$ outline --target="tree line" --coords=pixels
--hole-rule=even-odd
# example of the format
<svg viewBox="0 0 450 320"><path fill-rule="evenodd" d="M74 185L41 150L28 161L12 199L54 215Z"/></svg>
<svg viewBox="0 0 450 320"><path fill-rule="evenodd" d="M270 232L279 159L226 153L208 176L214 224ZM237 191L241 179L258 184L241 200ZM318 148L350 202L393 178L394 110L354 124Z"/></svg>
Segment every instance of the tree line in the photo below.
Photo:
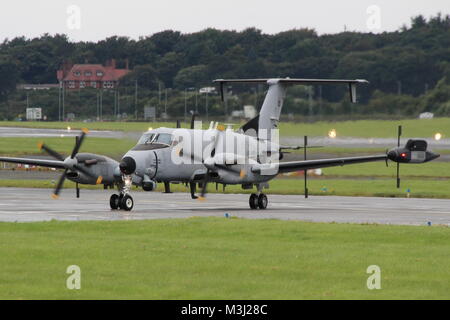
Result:
<svg viewBox="0 0 450 320"><path fill-rule="evenodd" d="M183 112L188 88L192 99L192 89L211 85L211 79L220 78L286 77L313 78L362 78L370 81L370 85L358 89L360 104L356 109L347 102L347 89L331 86L313 87L312 92L307 88L293 88L286 103L286 112L301 115L385 114L412 116L424 111L431 111L441 115L448 115L450 111L449 83L450 75L450 16L438 14L427 19L420 15L412 18L410 27L405 26L394 32L373 33L347 32L319 35L313 29L295 29L271 35L254 28L237 31L209 29L189 34L168 30L135 40L127 37L112 37L96 42L71 42L64 34L46 35L31 39L20 37L5 40L0 45L0 115L4 118L12 118L24 105L25 94L15 88L21 83L57 83L56 72L65 62L80 63L104 63L110 59L117 59L119 67L124 67L127 60L133 71L123 79L121 87L124 111L135 116L143 112L143 105L158 104L161 109L161 90L170 89L169 101L164 103L170 114L175 116ZM261 102L264 88L236 86L231 89L235 96L230 101L230 110L241 108L243 104ZM86 92L77 95L71 103L78 105L77 113L89 115L95 105L96 94ZM39 102L47 107L51 120L58 116L58 99L54 99L54 91L33 94ZM210 110L212 115L224 113L218 97L211 97ZM139 95L137 102L133 97L136 80L139 86Z"/></svg>

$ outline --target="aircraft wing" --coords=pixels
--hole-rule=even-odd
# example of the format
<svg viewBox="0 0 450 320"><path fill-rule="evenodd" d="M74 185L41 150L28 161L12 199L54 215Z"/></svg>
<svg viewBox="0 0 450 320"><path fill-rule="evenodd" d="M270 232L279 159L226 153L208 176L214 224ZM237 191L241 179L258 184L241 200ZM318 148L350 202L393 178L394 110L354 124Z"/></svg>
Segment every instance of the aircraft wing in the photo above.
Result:
<svg viewBox="0 0 450 320"><path fill-rule="evenodd" d="M24 158L4 157L0 157L0 162L18 163L23 164L33 165L45 167L56 168L65 169L66 167L63 161L53 160L46 160L36 159Z"/></svg>
<svg viewBox="0 0 450 320"><path fill-rule="evenodd" d="M280 162L278 165L279 173L284 173L296 171L328 167L339 166L361 163L377 161L386 161L388 158L386 154L383 155L371 156L351 157L343 158L321 159L315 160L293 161L289 162Z"/></svg>

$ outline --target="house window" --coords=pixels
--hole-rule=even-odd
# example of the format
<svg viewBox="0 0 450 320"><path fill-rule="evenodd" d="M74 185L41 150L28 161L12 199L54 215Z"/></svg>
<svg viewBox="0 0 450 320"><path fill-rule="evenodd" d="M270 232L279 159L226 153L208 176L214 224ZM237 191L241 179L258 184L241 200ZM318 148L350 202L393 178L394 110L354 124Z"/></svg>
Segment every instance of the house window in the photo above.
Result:
<svg viewBox="0 0 450 320"><path fill-rule="evenodd" d="M96 72L96 74L98 77L102 77L103 76L103 72L99 70Z"/></svg>
<svg viewBox="0 0 450 320"><path fill-rule="evenodd" d="M79 77L81 75L80 71L75 71L73 72L74 76Z"/></svg>
<svg viewBox="0 0 450 320"><path fill-rule="evenodd" d="M71 88L75 88L75 81L69 81L68 83L68 87Z"/></svg>
<svg viewBox="0 0 450 320"><path fill-rule="evenodd" d="M92 72L90 71L85 71L84 75L87 77L88 77L92 76Z"/></svg>
<svg viewBox="0 0 450 320"><path fill-rule="evenodd" d="M85 88L86 84L85 81L80 81L79 86L81 88Z"/></svg>
<svg viewBox="0 0 450 320"><path fill-rule="evenodd" d="M91 83L91 87L94 88L98 87L97 86L97 82L93 81Z"/></svg>

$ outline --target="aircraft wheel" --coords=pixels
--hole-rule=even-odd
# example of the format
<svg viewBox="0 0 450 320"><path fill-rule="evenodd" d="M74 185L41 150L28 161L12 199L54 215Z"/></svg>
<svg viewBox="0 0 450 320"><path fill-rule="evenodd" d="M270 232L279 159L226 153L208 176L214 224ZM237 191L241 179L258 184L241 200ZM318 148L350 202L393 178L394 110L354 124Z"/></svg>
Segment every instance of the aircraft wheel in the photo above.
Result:
<svg viewBox="0 0 450 320"><path fill-rule="evenodd" d="M258 196L258 207L261 209L266 209L268 204L268 199L266 195L262 193Z"/></svg>
<svg viewBox="0 0 450 320"><path fill-rule="evenodd" d="M257 209L258 207L258 195L256 194L251 194L249 200L249 204L251 209Z"/></svg>
<svg viewBox="0 0 450 320"><path fill-rule="evenodd" d="M113 194L112 196L111 194L110 201L110 205L111 209L115 210L119 208L120 201L119 200L119 196L117 194Z"/></svg>
<svg viewBox="0 0 450 320"><path fill-rule="evenodd" d="M134 202L132 197L128 195L124 195L121 200L120 203L120 208L126 211L131 211L134 205Z"/></svg>

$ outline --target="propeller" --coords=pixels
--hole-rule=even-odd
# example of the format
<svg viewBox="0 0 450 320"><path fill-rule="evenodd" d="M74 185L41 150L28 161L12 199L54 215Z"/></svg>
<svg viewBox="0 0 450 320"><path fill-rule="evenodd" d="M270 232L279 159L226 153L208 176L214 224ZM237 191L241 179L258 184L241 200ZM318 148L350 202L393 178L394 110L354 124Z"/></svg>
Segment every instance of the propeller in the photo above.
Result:
<svg viewBox="0 0 450 320"><path fill-rule="evenodd" d="M397 162L397 179L397 188L400 188L400 164L401 163ZM398 127L398 140L397 147L400 147L400 138L402 134L402 127L400 124Z"/></svg>
<svg viewBox="0 0 450 320"><path fill-rule="evenodd" d="M202 182L202 186L201 195L197 198L201 201L204 201L207 190L207 185L211 179L210 175L211 169L211 165L215 165L211 163L208 166L207 161L209 159L205 159L207 160L202 162L205 164L206 163L207 170L205 174L205 176ZM220 132L225 130L225 127L222 125L218 125L216 134L214 137L214 143L213 148L211 153L211 157L214 157L215 152L219 139Z"/></svg>
<svg viewBox="0 0 450 320"><path fill-rule="evenodd" d="M96 176L78 164L76 157L80 149L86 135L89 131L84 127L80 136L76 138L76 142L71 154L70 157L65 158L60 154L44 144L45 143L39 143L38 146L40 150L46 151L49 155L58 160L64 162L65 169L63 173L60 177L58 181L57 185L51 198L57 199L62 188L68 172L69 170L74 171L78 171L91 178L96 179L96 184L100 184L102 180L102 176Z"/></svg>

